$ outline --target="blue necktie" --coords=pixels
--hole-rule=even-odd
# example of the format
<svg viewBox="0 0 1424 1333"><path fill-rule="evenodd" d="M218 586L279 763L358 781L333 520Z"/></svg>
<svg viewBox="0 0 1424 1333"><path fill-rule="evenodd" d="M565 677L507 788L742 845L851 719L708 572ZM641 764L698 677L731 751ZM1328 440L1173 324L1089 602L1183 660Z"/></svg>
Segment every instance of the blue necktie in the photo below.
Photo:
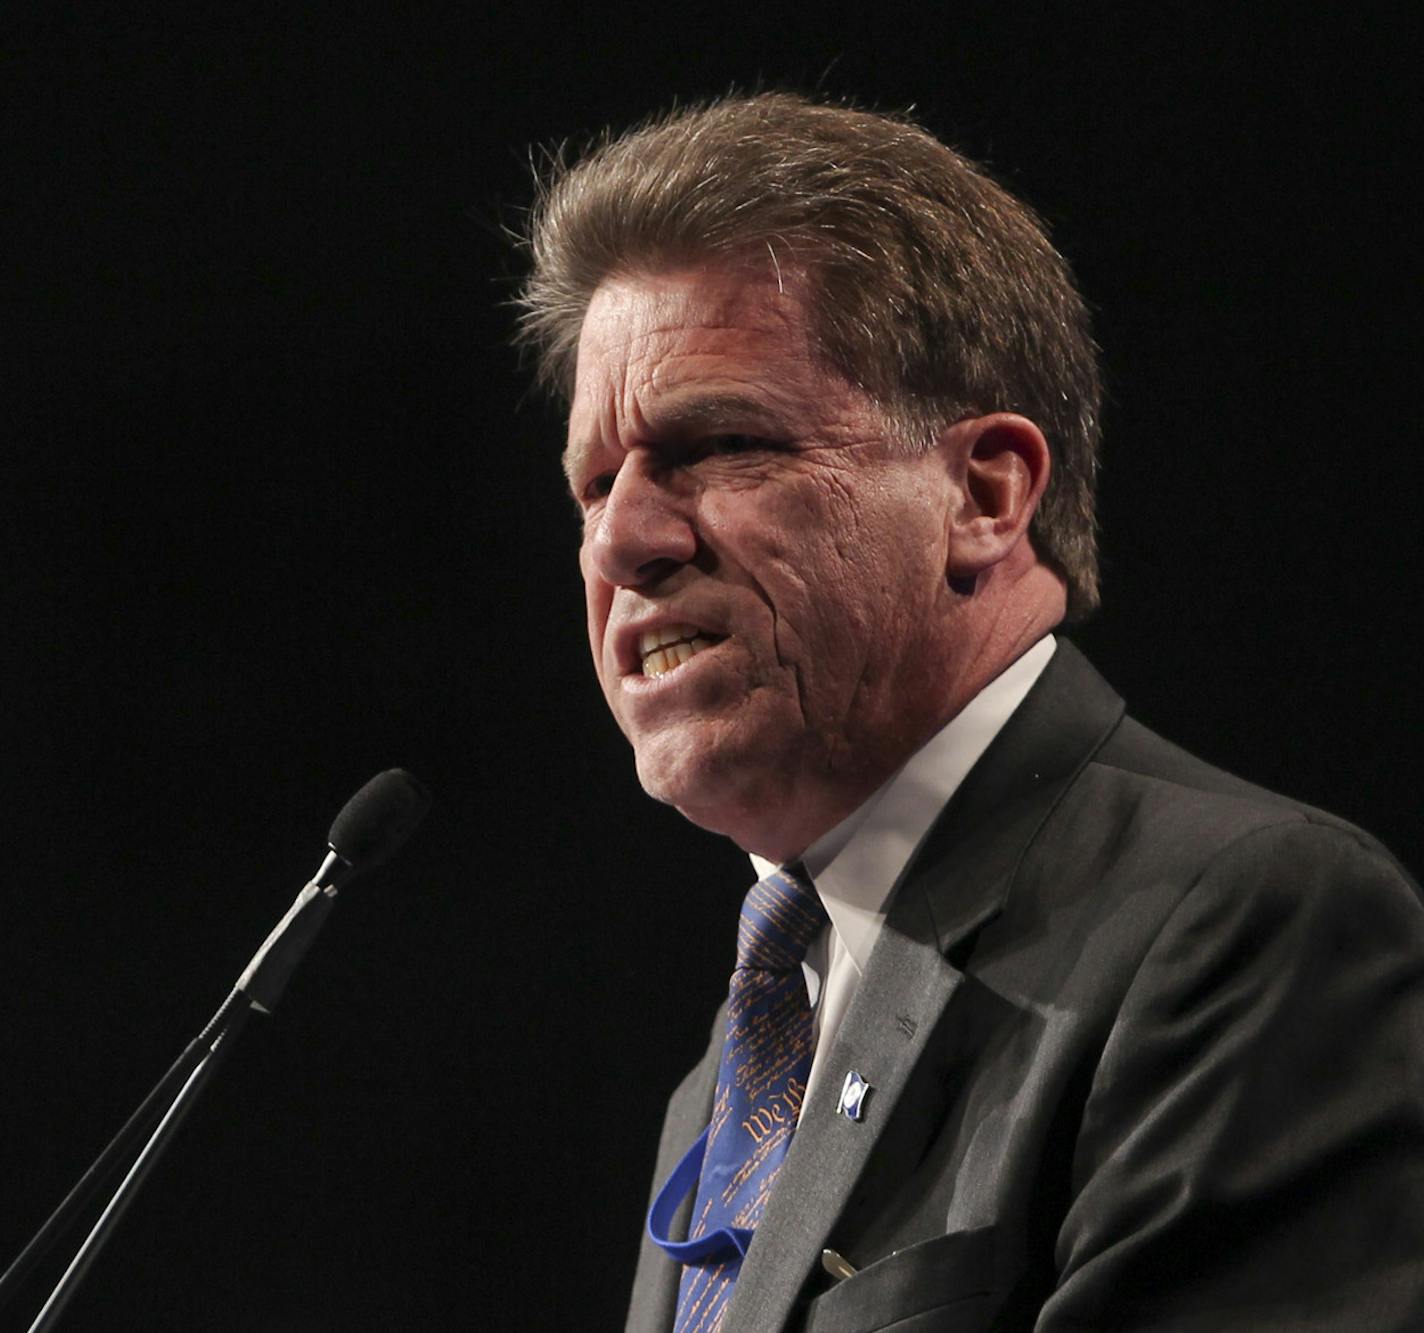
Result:
<svg viewBox="0 0 1424 1333"><path fill-rule="evenodd" d="M801 962L813 937L828 921L814 888L795 866L774 872L753 886L744 902L739 927L736 967L730 980L726 1031L710 1125L669 1178L650 1211L649 1228L654 1240L683 1264L674 1333L710 1333L719 1328L746 1250L786 1153L804 1097L811 1061L812 1021ZM666 1240L668 1222L696 1179L697 1193L686 1242Z"/></svg>

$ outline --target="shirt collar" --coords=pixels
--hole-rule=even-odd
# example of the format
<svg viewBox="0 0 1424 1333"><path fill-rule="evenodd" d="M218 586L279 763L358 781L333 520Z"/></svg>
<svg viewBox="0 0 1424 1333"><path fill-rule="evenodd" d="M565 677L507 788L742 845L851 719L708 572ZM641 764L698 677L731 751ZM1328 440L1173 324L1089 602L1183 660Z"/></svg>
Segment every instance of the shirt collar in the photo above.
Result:
<svg viewBox="0 0 1424 1333"><path fill-rule="evenodd" d="M1048 634L986 686L864 803L810 846L801 858L827 911L837 935L858 970L862 973L882 926L892 890L914 852L949 799L1035 683L1056 650L1056 639ZM778 867L753 853L751 860L759 879Z"/></svg>

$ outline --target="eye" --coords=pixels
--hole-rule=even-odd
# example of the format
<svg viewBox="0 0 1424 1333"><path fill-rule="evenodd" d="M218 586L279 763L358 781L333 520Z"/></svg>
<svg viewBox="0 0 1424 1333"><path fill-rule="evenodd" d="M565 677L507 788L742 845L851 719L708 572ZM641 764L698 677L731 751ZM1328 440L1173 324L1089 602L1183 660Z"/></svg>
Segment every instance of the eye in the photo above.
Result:
<svg viewBox="0 0 1424 1333"><path fill-rule="evenodd" d="M587 503L604 498L611 492L616 474L609 472L600 474L591 479L582 491L581 498L583 502Z"/></svg>
<svg viewBox="0 0 1424 1333"><path fill-rule="evenodd" d="M701 443L701 451L706 455L727 456L767 449L771 447L770 442L763 438L747 434L728 434L705 438Z"/></svg>

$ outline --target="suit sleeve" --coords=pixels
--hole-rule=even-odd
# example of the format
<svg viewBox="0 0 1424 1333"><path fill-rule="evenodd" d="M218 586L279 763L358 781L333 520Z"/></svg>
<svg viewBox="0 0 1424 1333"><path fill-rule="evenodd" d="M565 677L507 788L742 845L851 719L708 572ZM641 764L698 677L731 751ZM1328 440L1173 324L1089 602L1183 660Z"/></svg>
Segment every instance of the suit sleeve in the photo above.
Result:
<svg viewBox="0 0 1424 1333"><path fill-rule="evenodd" d="M1074 1194L1056 1243L1059 1284L1037 1320L1036 1333L1113 1329L1176 1333L1424 1329L1424 914L1416 888L1379 849L1347 830L1303 822L1258 830L1218 855L1176 909L1141 964L1125 996L1094 1077L1074 1158Z"/></svg>

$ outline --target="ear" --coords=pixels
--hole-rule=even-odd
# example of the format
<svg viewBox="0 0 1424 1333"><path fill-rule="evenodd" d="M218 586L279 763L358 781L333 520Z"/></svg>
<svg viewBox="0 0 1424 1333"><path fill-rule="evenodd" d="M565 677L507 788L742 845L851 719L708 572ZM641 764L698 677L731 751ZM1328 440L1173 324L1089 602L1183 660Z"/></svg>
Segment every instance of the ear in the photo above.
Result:
<svg viewBox="0 0 1424 1333"><path fill-rule="evenodd" d="M1028 527L1047 485L1051 470L1050 450L1040 429L1025 417L1008 413L998 413L956 422L943 433L939 443L960 489L958 510L950 516L947 575L952 581L971 583L979 575L1001 562L1027 541Z"/></svg>

